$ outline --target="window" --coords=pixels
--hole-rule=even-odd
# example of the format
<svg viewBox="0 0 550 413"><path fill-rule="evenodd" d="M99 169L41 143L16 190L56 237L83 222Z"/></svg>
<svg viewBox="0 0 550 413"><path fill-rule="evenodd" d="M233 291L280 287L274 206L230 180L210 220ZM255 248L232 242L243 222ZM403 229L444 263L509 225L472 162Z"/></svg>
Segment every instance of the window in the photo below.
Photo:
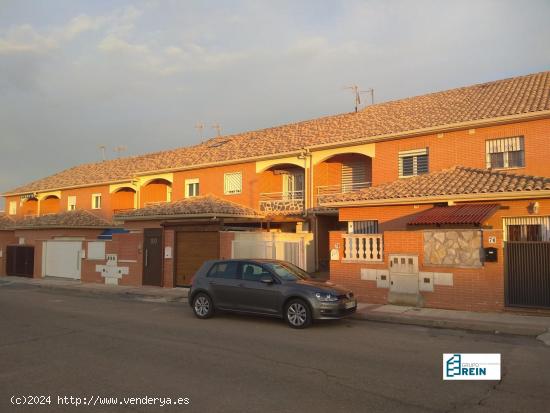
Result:
<svg viewBox="0 0 550 413"><path fill-rule="evenodd" d="M10 201L9 204L9 215L15 215L17 211L17 201Z"/></svg>
<svg viewBox="0 0 550 413"><path fill-rule="evenodd" d="M487 168L499 169L502 168L510 168L525 167L524 151L524 138L520 136L518 137L512 137L488 140L486 142L486 164Z"/></svg>
<svg viewBox="0 0 550 413"><path fill-rule="evenodd" d="M92 209L101 209L101 194L93 194L92 197Z"/></svg>
<svg viewBox="0 0 550 413"><path fill-rule="evenodd" d="M246 281L260 281L262 277L268 276L272 277L271 273L262 267L256 264L248 263L243 263L241 267L241 278Z"/></svg>
<svg viewBox="0 0 550 413"><path fill-rule="evenodd" d="M364 161L351 161L342 163L342 170L341 172L342 176L341 180L342 188L342 192L345 193L353 191L361 188L361 184L365 184L367 180L366 175L366 165Z"/></svg>
<svg viewBox="0 0 550 413"><path fill-rule="evenodd" d="M225 262L215 263L208 273L206 277L213 278L234 279L238 279L237 267L239 262L233 261L229 261Z"/></svg>
<svg viewBox="0 0 550 413"><path fill-rule="evenodd" d="M429 163L428 148L415 150L407 151L403 151L399 152L399 178L426 174L429 172Z"/></svg>
<svg viewBox="0 0 550 413"><path fill-rule="evenodd" d="M365 221L357 221L349 222L348 227L348 232L355 234L380 234L379 229L378 220L367 220Z"/></svg>
<svg viewBox="0 0 550 413"><path fill-rule="evenodd" d="M195 197L199 195L199 179L186 179L185 182L185 197L187 198L191 197Z"/></svg>
<svg viewBox="0 0 550 413"><path fill-rule="evenodd" d="M76 210L76 196L68 196L68 203L67 210L69 211Z"/></svg>
<svg viewBox="0 0 550 413"><path fill-rule="evenodd" d="M242 192L242 172L234 172L232 173L228 173L224 174L224 195L239 194Z"/></svg>

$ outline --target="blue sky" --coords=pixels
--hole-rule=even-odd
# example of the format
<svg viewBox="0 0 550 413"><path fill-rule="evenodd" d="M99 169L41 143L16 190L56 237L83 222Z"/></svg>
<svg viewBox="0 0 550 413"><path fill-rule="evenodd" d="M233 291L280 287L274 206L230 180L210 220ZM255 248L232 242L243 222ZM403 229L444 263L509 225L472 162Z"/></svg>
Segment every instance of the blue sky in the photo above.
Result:
<svg viewBox="0 0 550 413"><path fill-rule="evenodd" d="M550 2L546 1L318 1L56 1L0 1L0 123L1 127L0 192L73 165L100 160L99 145L107 145L109 157L114 157L113 147L124 145L130 155L196 143L201 139L194 126L198 121L207 125L204 138L215 135L210 125L219 121L223 133L233 133L349 111L353 109L353 96L342 87L355 83L365 89L373 86L378 102L486 81L550 69Z"/></svg>

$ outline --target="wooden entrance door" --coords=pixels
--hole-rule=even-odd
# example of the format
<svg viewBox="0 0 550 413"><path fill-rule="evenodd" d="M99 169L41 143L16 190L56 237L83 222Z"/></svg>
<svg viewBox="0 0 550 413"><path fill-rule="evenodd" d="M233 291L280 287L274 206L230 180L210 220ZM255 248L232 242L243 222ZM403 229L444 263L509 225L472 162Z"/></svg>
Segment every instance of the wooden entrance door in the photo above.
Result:
<svg viewBox="0 0 550 413"><path fill-rule="evenodd" d="M23 276L32 278L34 273L34 247L30 246L8 246L7 249L6 271L7 275Z"/></svg>
<svg viewBox="0 0 550 413"><path fill-rule="evenodd" d="M162 265L163 257L162 250L163 252L162 241L162 229L144 229L143 264L143 285L162 286Z"/></svg>
<svg viewBox="0 0 550 413"><path fill-rule="evenodd" d="M220 240L218 231L181 231L176 233L176 261L175 282L176 286L187 286L191 284L192 278L196 272L206 260L215 259L219 259L219 244Z"/></svg>

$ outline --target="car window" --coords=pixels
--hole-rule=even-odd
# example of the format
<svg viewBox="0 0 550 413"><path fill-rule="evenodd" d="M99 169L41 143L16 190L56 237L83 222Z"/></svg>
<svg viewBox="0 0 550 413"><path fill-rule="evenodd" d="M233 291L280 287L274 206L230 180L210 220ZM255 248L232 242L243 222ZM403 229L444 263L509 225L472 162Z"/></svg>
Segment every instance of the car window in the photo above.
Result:
<svg viewBox="0 0 550 413"><path fill-rule="evenodd" d="M295 281L301 279L311 279L308 273L293 265L289 263L282 263L274 262L272 263L267 263L266 266L277 275L277 276L286 281Z"/></svg>
<svg viewBox="0 0 550 413"><path fill-rule="evenodd" d="M238 279L238 270L237 272L238 263L234 261L229 261L225 262L221 262L214 264L208 273L207 277L211 278Z"/></svg>
<svg viewBox="0 0 550 413"><path fill-rule="evenodd" d="M267 270L261 266L256 264L251 263L243 262L241 266L241 279L248 281L260 281L262 277L267 276L272 277L271 273Z"/></svg>

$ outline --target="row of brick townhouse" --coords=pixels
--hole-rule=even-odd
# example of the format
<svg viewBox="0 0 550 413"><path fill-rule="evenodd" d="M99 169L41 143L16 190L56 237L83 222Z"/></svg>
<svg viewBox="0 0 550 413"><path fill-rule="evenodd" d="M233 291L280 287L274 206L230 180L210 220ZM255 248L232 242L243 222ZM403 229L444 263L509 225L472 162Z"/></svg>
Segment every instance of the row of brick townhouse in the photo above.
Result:
<svg viewBox="0 0 550 413"><path fill-rule="evenodd" d="M62 276L94 282L172 286L187 285L201 261L211 258L260 257L287 259L310 271L330 271L330 279L352 287L361 298L371 302L391 302L449 308L500 310L508 305L550 307L550 118L550 71L372 105L360 111L207 140L197 145L138 156L80 165L4 193L6 210L0 221L0 274L15 274L35 277Z"/></svg>

